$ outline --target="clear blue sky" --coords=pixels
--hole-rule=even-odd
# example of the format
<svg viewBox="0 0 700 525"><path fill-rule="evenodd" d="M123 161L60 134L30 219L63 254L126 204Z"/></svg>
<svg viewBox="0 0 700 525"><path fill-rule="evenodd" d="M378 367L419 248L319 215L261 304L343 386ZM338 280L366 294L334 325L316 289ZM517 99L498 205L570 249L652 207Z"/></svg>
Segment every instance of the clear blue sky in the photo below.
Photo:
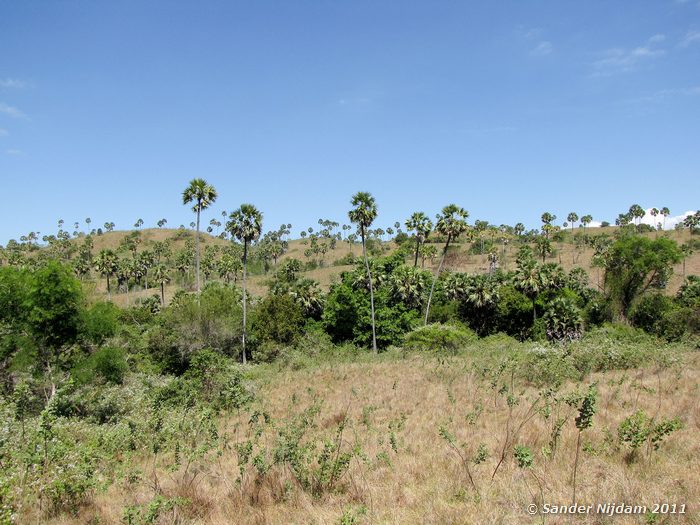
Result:
<svg viewBox="0 0 700 525"><path fill-rule="evenodd" d="M453 200L468 209L473 219L538 226L542 211L590 213L598 220L611 220L631 204L670 207L673 215L700 206L700 0L558 1L273 1L0 1L0 244L30 231L55 232L58 217L70 224L91 216L94 225L110 220L125 229L141 216L149 227L164 216L173 227L192 220L179 195L191 177L204 177L218 189L220 198L204 221L249 201L264 212L266 230L290 221L296 229L316 224L319 216L346 222L351 193L363 189L376 195L380 213L377 225L385 227L419 209L432 215Z"/></svg>

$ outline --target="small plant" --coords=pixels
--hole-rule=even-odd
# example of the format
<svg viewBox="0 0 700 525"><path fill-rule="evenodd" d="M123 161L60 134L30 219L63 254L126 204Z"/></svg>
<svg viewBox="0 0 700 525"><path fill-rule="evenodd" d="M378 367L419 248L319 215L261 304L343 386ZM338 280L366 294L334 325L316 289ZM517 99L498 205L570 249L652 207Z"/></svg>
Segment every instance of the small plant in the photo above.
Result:
<svg viewBox="0 0 700 525"><path fill-rule="evenodd" d="M513 454L516 461L518 467L522 469L531 468L534 463L534 458L531 451L529 447L521 445L516 445Z"/></svg>
<svg viewBox="0 0 700 525"><path fill-rule="evenodd" d="M463 444L461 448L457 445L455 436L444 426L439 426L439 435L446 441L449 446L459 458L464 468L470 483L478 498L480 498L480 494L471 472L469 458L464 449L466 449L466 444Z"/></svg>
<svg viewBox="0 0 700 525"><path fill-rule="evenodd" d="M486 461L489 457L489 453L485 443L480 443L476 453L474 454L473 462L476 466Z"/></svg>
<svg viewBox="0 0 700 525"><path fill-rule="evenodd" d="M663 440L673 432L681 428L682 424L678 418L668 419L664 419L657 423L642 410L638 410L633 414L623 420L618 428L618 437L620 442L626 445L631 449L628 457L630 461L636 460L638 450L647 442L647 456L651 455L652 450L658 450Z"/></svg>
<svg viewBox="0 0 700 525"><path fill-rule="evenodd" d="M578 430L575 459L573 473L573 492L572 501L575 506L576 500L576 481L577 469L581 440L581 435L583 431L591 427L593 423L593 417L596 411L597 391L596 384L590 386L587 393L583 398L575 422L576 426Z"/></svg>

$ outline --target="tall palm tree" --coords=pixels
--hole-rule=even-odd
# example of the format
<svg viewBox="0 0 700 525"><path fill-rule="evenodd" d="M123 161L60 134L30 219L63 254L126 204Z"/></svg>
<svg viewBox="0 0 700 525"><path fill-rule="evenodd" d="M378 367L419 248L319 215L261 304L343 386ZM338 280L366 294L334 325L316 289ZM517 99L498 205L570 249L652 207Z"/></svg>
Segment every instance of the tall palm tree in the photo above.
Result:
<svg viewBox="0 0 700 525"><path fill-rule="evenodd" d="M243 317L242 348L242 362L246 364L246 337L247 333L246 298L246 288L247 266L248 248L249 244L260 236L262 229L262 214L253 204L242 204L239 208L230 214L230 220L226 223L226 228L232 236L243 242L243 274L242 285L243 291L242 295Z"/></svg>
<svg viewBox="0 0 700 525"><path fill-rule="evenodd" d="M540 265L530 257L528 257L519 261L517 269L514 276L514 281L515 287L527 296L532 301L533 315L533 323L537 321L536 302L537 296L547 286L546 277Z"/></svg>
<svg viewBox="0 0 700 525"><path fill-rule="evenodd" d="M161 305L165 307L164 292L164 285L171 281L166 267L164 264L160 263L154 268L153 279L159 284L161 292Z"/></svg>
<svg viewBox="0 0 700 525"><path fill-rule="evenodd" d="M452 204L443 207L441 214L436 215L437 220L436 229L440 234L446 237L446 241L439 266L437 272L434 276L427 304L424 323L427 325L429 314L430 306L436 283L444 264L445 258L447 252L451 241L455 240L468 229L466 221L469 215L465 209Z"/></svg>
<svg viewBox="0 0 700 525"><path fill-rule="evenodd" d="M579 215L575 212L571 212L567 215L567 219L571 226L571 230L573 234L573 232L575 223L579 220Z"/></svg>
<svg viewBox="0 0 700 525"><path fill-rule="evenodd" d="M214 187L201 178L197 178L192 180L182 194L183 204L195 203L192 209L196 214L196 286L197 294L201 292L200 283L200 249L199 245L200 221L200 217L201 211L207 208L216 201L217 193Z"/></svg>
<svg viewBox="0 0 700 525"><path fill-rule="evenodd" d="M378 211L374 197L369 192L358 192L351 198L351 205L354 207L348 212L349 220L357 225L361 238L364 261L369 282L370 296L372 331L372 339L373 351L377 354L375 314L373 286L370 268L366 250L366 241L367 231L377 216Z"/></svg>
<svg viewBox="0 0 700 525"><path fill-rule="evenodd" d="M109 249L102 249L99 253L95 260L94 265L96 271L107 278L107 286L108 296L111 300L111 290L110 277L116 272L118 259L114 251Z"/></svg>
<svg viewBox="0 0 700 525"><path fill-rule="evenodd" d="M665 225L666 219L670 214L670 209L667 207L662 207L662 209L660 211L663 217L663 225L662 229L666 230L665 229Z"/></svg>
<svg viewBox="0 0 700 525"><path fill-rule="evenodd" d="M411 216L405 223L408 230L416 232L416 243L414 263L414 269L417 265L420 247L427 239L433 227L432 221L422 212L414 212Z"/></svg>

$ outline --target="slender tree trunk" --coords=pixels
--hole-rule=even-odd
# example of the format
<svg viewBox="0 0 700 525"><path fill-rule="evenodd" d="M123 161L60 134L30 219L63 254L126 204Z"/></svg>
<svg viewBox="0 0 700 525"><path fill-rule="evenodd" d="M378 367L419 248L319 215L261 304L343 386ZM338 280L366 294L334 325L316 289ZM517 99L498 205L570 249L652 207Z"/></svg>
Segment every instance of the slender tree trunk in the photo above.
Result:
<svg viewBox="0 0 700 525"><path fill-rule="evenodd" d="M107 285L108 297L110 301L111 299L111 289L110 280L110 276L111 275L107 274Z"/></svg>
<svg viewBox="0 0 700 525"><path fill-rule="evenodd" d="M165 305L164 294L164 283L162 282L160 283L161 293L161 303L163 307Z"/></svg>
<svg viewBox="0 0 700 525"><path fill-rule="evenodd" d="M536 296L532 298L533 316L533 326L537 319L536 310Z"/></svg>
<svg viewBox="0 0 700 525"><path fill-rule="evenodd" d="M419 256L420 240L417 235L416 244L415 255L414 264L414 268L417 267L418 257Z"/></svg>
<svg viewBox="0 0 700 525"><path fill-rule="evenodd" d="M246 364L247 360L246 355L246 339L247 327L246 304L246 287L247 265L247 240L244 239L243 268L243 274L242 285L243 295L242 299L243 311L243 321L242 344L242 363Z"/></svg>
<svg viewBox="0 0 700 525"><path fill-rule="evenodd" d="M428 320L430 307L437 279L438 279L443 266L446 254L452 237L448 235L439 266L437 272L434 277L431 288L426 308L425 318L424 321L424 325L428 325Z"/></svg>
<svg viewBox="0 0 700 525"><path fill-rule="evenodd" d="M196 290L199 297L200 291L200 242L199 235L200 223L201 201L198 201L197 206L196 231L196 237L195 241L196 247Z"/></svg>
<svg viewBox="0 0 700 525"><path fill-rule="evenodd" d="M373 285L366 249L365 235L364 226L361 229L362 242L363 256L368 277L369 281L371 308L372 336L372 347L375 354L379 351L377 350L376 337L375 312L374 302Z"/></svg>
<svg viewBox="0 0 700 525"><path fill-rule="evenodd" d="M144 277L145 281L145 288L147 292L149 288L148 283L148 271L146 268Z"/></svg>

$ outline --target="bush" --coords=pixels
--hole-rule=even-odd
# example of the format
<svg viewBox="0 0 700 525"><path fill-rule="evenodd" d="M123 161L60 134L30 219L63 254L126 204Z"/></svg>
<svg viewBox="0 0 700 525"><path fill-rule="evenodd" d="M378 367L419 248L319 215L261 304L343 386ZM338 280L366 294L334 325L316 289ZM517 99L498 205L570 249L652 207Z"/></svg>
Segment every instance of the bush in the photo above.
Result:
<svg viewBox="0 0 700 525"><path fill-rule="evenodd" d="M415 329L407 334L404 339L404 343L406 348L414 350L429 351L445 351L454 352L471 342L477 340L477 335L467 327L448 324L430 324Z"/></svg>
<svg viewBox="0 0 700 525"><path fill-rule="evenodd" d="M496 320L497 330L522 340L526 338L532 326L532 303L528 297L511 285L507 285L499 288L499 293L500 299L496 307Z"/></svg>
<svg viewBox="0 0 700 525"><path fill-rule="evenodd" d="M630 319L635 326L644 330L649 333L657 335L661 335L661 321L663 317L672 311L675 307L674 303L672 299L660 293L651 293L643 296L635 303L630 313Z"/></svg>
<svg viewBox="0 0 700 525"><path fill-rule="evenodd" d="M122 384L128 367L124 350L112 347L103 347L94 352L90 357L79 364L73 372L80 384L90 382L93 377L98 377L107 382L118 384Z"/></svg>
<svg viewBox="0 0 700 525"><path fill-rule="evenodd" d="M580 338L583 330L583 322L580 310L576 305L573 300L568 297L558 297L550 302L543 317L543 321L546 331L547 338L552 341L569 341Z"/></svg>
<svg viewBox="0 0 700 525"><path fill-rule="evenodd" d="M253 335L262 342L270 342L285 345L292 345L303 332L304 318L301 308L290 295L268 295L258 304L254 311Z"/></svg>
<svg viewBox="0 0 700 525"><path fill-rule="evenodd" d="M84 339L94 344L101 344L108 338L113 336L116 332L119 325L119 320L120 310L112 303L99 302L93 305L85 310L82 315L81 332Z"/></svg>

